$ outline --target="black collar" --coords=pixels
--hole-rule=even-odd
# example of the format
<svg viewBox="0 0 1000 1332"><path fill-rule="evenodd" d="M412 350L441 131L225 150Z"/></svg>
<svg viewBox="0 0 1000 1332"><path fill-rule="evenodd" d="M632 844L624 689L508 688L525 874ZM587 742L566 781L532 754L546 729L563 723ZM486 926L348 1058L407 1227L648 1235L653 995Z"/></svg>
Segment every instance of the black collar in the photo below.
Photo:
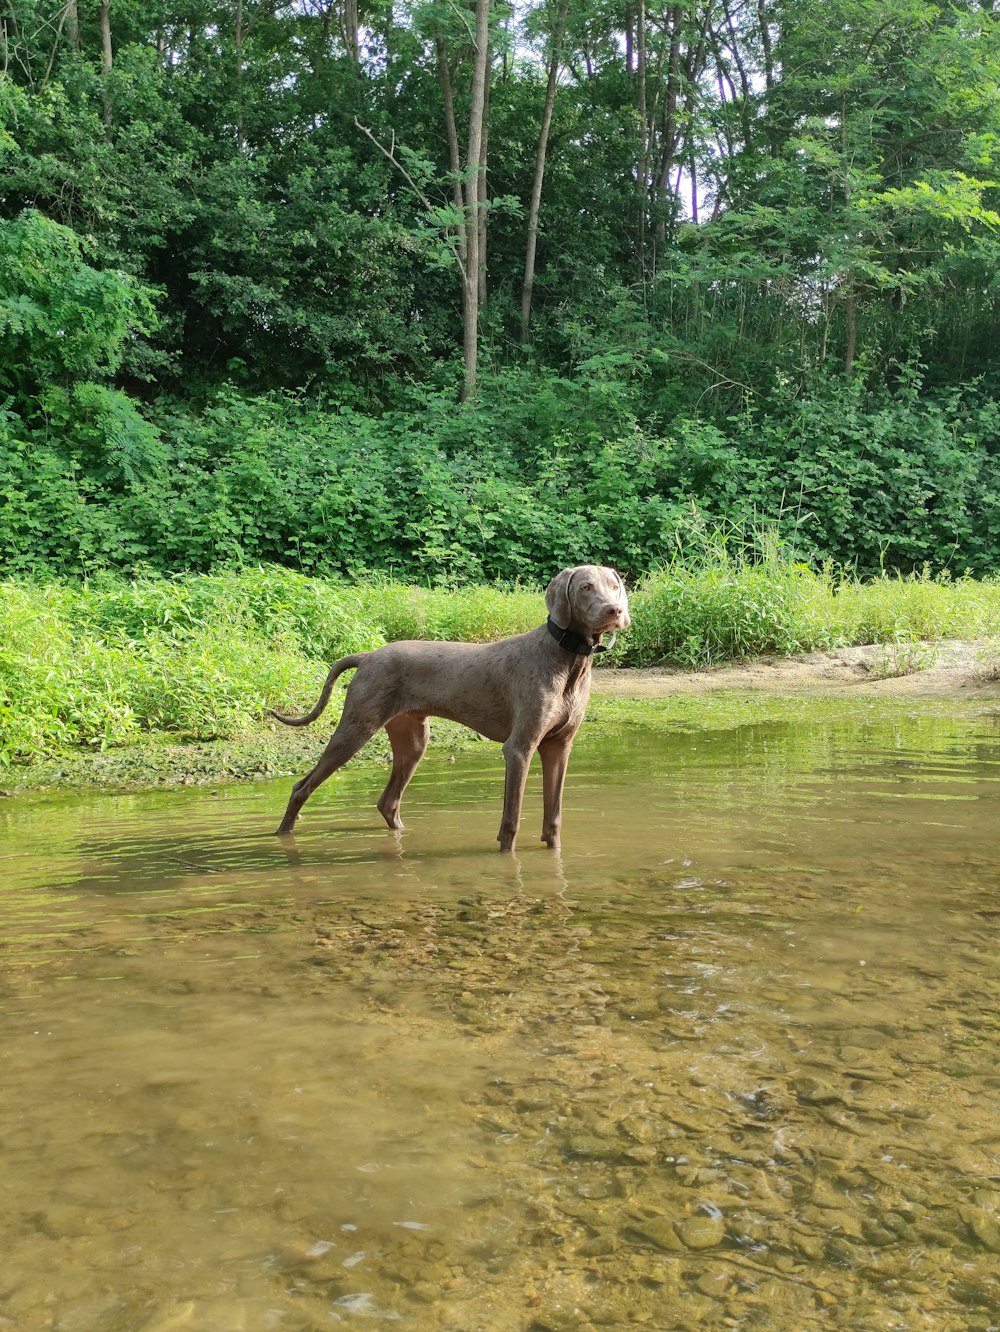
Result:
<svg viewBox="0 0 1000 1332"><path fill-rule="evenodd" d="M556 625L552 619L548 617L545 625L561 647L577 655L586 656L607 651L607 645L600 644L594 645L582 636L568 628L563 629Z"/></svg>

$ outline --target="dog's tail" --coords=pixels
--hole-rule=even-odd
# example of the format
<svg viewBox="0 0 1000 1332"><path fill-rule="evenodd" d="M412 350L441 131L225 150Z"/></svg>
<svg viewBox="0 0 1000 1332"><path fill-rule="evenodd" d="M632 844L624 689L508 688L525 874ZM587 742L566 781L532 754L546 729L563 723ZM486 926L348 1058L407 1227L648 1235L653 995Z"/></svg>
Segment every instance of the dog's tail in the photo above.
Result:
<svg viewBox="0 0 1000 1332"><path fill-rule="evenodd" d="M308 713L300 717L291 717L283 715L273 710L269 710L271 716L288 726L305 726L316 720L328 705L335 681L344 671L356 668L367 654L359 653L341 659L332 666L326 679L318 701Z"/></svg>

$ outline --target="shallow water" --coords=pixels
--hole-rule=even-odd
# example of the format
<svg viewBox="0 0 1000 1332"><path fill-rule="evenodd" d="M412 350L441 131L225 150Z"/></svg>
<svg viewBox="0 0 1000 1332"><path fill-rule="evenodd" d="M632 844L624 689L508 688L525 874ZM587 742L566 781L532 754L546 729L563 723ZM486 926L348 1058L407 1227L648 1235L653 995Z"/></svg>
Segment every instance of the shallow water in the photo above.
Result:
<svg viewBox="0 0 1000 1332"><path fill-rule="evenodd" d="M661 734L637 727L608 744L581 734L570 770L563 853L539 846L539 778L533 773L517 857L496 853L501 759L492 745L453 761L428 758L406 796L406 833L388 834L372 807L386 772L363 768L333 779L309 805L293 852L271 838L289 783L182 793L18 799L0 807L0 1181L0 1327L215 1332L379 1326L495 1332L601 1328L986 1329L1000 1326L1000 856L1000 730L995 716L867 711L843 721L813 719Z"/></svg>

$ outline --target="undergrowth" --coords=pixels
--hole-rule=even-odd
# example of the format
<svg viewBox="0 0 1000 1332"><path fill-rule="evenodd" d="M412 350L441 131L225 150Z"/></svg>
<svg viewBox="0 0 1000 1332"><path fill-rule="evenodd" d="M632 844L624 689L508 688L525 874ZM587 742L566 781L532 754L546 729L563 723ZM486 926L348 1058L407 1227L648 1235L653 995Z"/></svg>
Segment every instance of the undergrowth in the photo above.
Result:
<svg viewBox="0 0 1000 1332"><path fill-rule="evenodd" d="M634 666L669 664L698 668L765 654L784 655L843 646L875 643L895 645L950 638L982 638L1000 630L1000 581L922 573L905 577L886 574L871 580L859 580L829 566L817 570L792 558L781 543L771 537L730 541L713 535L695 560L681 555L643 578L632 595L633 625L616 656L619 663Z"/></svg>

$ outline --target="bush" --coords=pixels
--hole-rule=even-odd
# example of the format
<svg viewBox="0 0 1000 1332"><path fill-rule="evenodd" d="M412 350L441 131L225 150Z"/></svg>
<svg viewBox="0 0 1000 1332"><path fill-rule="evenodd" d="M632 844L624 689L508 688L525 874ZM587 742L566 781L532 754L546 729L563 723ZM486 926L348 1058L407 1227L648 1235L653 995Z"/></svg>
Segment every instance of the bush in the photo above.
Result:
<svg viewBox="0 0 1000 1332"><path fill-rule="evenodd" d="M646 665L667 661L692 668L773 652L783 654L832 645L838 636L829 613L833 592L828 574L817 574L788 555L780 542L771 537L754 546L731 549L729 540L717 536L694 563L685 563L682 557L640 582L633 597L633 623L620 654L626 665Z"/></svg>
<svg viewBox="0 0 1000 1332"><path fill-rule="evenodd" d="M1000 410L973 390L935 400L920 398L913 386L873 404L841 385L792 404L784 417L753 413L730 421L727 434L703 420L641 426L620 404L602 414L594 391L558 389L559 381L537 377L533 410L525 376L509 377L514 400L501 405L496 385L476 414L463 412L441 394L415 395L412 406L376 418L345 408L324 408L284 393L250 399L229 388L218 391L200 411L162 401L148 418L118 391L91 384L47 391L44 413L0 412L0 559L10 572L67 576L105 571L210 572L229 565L279 565L326 577L358 579L378 573L393 581L440 586L547 580L558 568L588 560L609 563L635 578L658 566L689 529L692 504L714 528L772 522L799 554L816 566L828 560L862 575L933 568L987 575L1000 557Z"/></svg>
<svg viewBox="0 0 1000 1332"><path fill-rule="evenodd" d="M769 653L784 654L859 644L912 642L923 639L986 636L1000 632L1000 581L932 575L928 570L912 576L883 575L869 582L835 576L829 566L817 572L794 558L773 532L740 541L733 532L706 539L696 557L680 555L670 564L642 579L631 598L633 627L622 639L615 658L623 664L642 666L669 663L695 668Z"/></svg>
<svg viewBox="0 0 1000 1332"><path fill-rule="evenodd" d="M163 731L201 739L229 735L258 724L264 710L314 702L323 663L377 645L382 640L362 613L357 599L348 592L282 569L257 569L209 576L125 583L111 579L78 587L6 583L0 601L0 762L11 763L71 745L113 746L126 743L144 731Z"/></svg>
<svg viewBox="0 0 1000 1332"><path fill-rule="evenodd" d="M74 612L76 622L104 633L119 633L138 640L155 632L182 638L223 625L227 631L278 644L289 643L308 656L324 660L378 646L382 640L367 619L358 593L275 565L172 578L147 578L127 582L110 576L92 580L80 589Z"/></svg>
<svg viewBox="0 0 1000 1332"><path fill-rule="evenodd" d="M796 402L785 417L744 418L734 424L732 444L739 465L716 475L710 487L731 516L765 515L781 520L804 554L869 576L884 571L915 573L924 567L985 576L996 570L1000 553L1000 406L974 389L922 398L917 382L908 382L900 391L877 402L867 402L857 387L830 386L823 392Z"/></svg>

